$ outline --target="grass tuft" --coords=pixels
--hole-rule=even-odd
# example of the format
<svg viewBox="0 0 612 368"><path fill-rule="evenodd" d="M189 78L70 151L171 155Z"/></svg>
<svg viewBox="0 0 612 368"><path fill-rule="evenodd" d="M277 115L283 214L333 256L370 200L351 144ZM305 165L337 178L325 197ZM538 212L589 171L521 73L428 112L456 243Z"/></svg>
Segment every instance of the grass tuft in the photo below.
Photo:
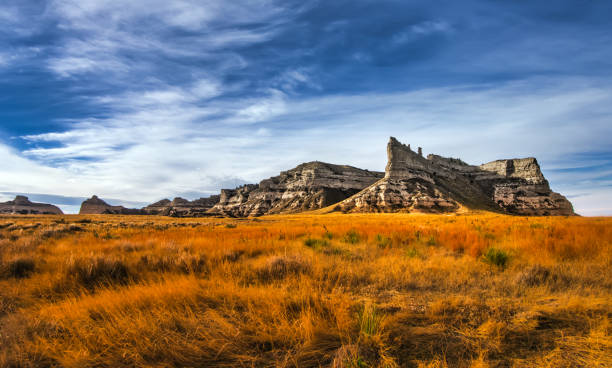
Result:
<svg viewBox="0 0 612 368"><path fill-rule="evenodd" d="M508 253L502 250L492 247L487 249L487 250L483 256L483 261L489 264L496 266L500 268L505 268L508 262L509 258Z"/></svg>
<svg viewBox="0 0 612 368"><path fill-rule="evenodd" d="M87 288L93 288L112 283L126 284L130 279L130 273L128 267L121 260L105 257L99 257L81 258L73 258L68 261L67 273L68 277L73 277L80 283Z"/></svg>
<svg viewBox="0 0 612 368"><path fill-rule="evenodd" d="M345 233L343 240L346 243L352 244L356 244L360 242L361 240L361 236L356 230L352 229L348 231Z"/></svg>
<svg viewBox="0 0 612 368"><path fill-rule="evenodd" d="M328 240L322 239L308 238L304 240L304 245L310 248L317 250L330 246L330 242Z"/></svg>
<svg viewBox="0 0 612 368"><path fill-rule="evenodd" d="M0 278L25 278L35 271L35 262L33 258L27 257L18 257L8 261L2 261L0 264Z"/></svg>

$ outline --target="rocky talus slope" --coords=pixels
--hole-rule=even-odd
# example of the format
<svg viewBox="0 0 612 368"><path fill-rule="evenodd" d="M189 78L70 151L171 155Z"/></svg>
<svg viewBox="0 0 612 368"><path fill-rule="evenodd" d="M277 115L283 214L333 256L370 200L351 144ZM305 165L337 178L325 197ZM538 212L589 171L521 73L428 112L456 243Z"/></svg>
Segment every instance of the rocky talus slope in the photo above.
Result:
<svg viewBox="0 0 612 368"><path fill-rule="evenodd" d="M336 165L319 162L308 162L300 165L293 169L283 172L279 175L262 181L258 184L247 185L233 189L222 189L219 202L209 212L213 214L236 217L253 216L258 216L266 214L293 213L322 208L341 201L357 193L364 188L381 179L384 173L365 170L345 165Z"/></svg>
<svg viewBox="0 0 612 368"><path fill-rule="evenodd" d="M178 197L171 201L167 199L162 200L152 204L142 209L143 214L152 215L159 215L177 217L200 217L212 215L206 212L219 202L220 196L218 195L214 195L212 196L191 201Z"/></svg>
<svg viewBox="0 0 612 368"><path fill-rule="evenodd" d="M95 195L81 203L79 214L115 214L132 215L136 215L141 214L141 209L130 209L123 206L114 206L110 205Z"/></svg>
<svg viewBox="0 0 612 368"><path fill-rule="evenodd" d="M32 202L25 196L17 195L14 200L0 203L0 214L58 214L60 215L64 213L59 208L55 206L50 204L40 203L36 203Z"/></svg>
<svg viewBox="0 0 612 368"><path fill-rule="evenodd" d="M388 161L384 177L355 195L339 203L334 209L345 212L428 212L437 213L454 212L464 209L480 209L519 215L574 215L573 208L570 202L560 194L551 191L548 183L544 177L535 158L499 160L478 166L469 165L459 159L447 158L435 155L422 156L420 147L416 153L408 146L391 137L387 147Z"/></svg>

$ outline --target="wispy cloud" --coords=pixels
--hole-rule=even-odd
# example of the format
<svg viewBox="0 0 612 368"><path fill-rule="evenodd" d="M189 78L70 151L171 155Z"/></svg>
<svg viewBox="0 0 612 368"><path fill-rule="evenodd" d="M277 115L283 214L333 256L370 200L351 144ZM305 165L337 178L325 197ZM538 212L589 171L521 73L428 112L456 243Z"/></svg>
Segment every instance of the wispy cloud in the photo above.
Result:
<svg viewBox="0 0 612 368"><path fill-rule="evenodd" d="M385 162L385 142L390 134L406 142L425 147L425 151L459 157L476 164L500 158L538 156L554 188L561 186L568 191L602 172L585 172L582 179L560 175L557 165L560 155L570 155L606 147L612 128L599 118L577 121L575 117L590 109L611 106L612 90L595 87L576 89L577 84L571 81L564 85L547 85L546 81L535 80L530 83L512 83L492 88L443 88L407 93L356 95L292 100L280 94L264 97L258 102L240 100L201 106L195 101L183 97L184 90L173 93L146 93L135 101L146 101L134 104L132 112L118 114L112 118L74 123L72 129L62 133L49 133L23 137L32 142L53 142L56 146L33 148L23 153L32 160L47 162L82 183L96 183L97 193L118 198L124 197L153 199L181 192L214 192L219 189L218 178L242 178L234 182L254 182L305 161L317 160L349 164L374 170L383 170ZM85 196L94 189L82 184L79 194ZM589 124L589 134L578 133L584 124ZM45 192L65 193L59 186ZM217 111L235 112L219 118ZM276 99L282 100L282 108L273 107ZM154 100L163 108L150 108ZM235 125L235 121L247 121L249 125ZM150 107L143 111L140 106Z"/></svg>

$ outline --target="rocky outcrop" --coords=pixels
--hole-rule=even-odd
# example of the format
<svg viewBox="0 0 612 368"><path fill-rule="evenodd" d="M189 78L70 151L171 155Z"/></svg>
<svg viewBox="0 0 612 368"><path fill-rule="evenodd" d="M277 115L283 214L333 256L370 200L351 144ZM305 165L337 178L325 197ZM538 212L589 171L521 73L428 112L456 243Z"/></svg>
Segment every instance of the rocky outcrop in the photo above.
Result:
<svg viewBox="0 0 612 368"><path fill-rule="evenodd" d="M36 203L32 202L25 196L17 195L13 201L9 201L0 203L0 214L55 214L60 215L64 213L59 208L55 206L50 204L40 203Z"/></svg>
<svg viewBox="0 0 612 368"><path fill-rule="evenodd" d="M212 196L191 201L178 197L171 201L167 199L162 200L143 208L142 213L150 215L157 215L177 217L196 217L211 216L208 212L213 206L219 202L220 196L218 195L214 195Z"/></svg>
<svg viewBox="0 0 612 368"><path fill-rule="evenodd" d="M475 178L477 182L491 197L494 202L508 213L526 215L568 215L573 214L573 208L571 204L564 196L551 191L548 181L544 177L536 159L532 157L521 159L499 160L484 164L479 167L482 171L495 174L489 175L483 173Z"/></svg>
<svg viewBox="0 0 612 368"><path fill-rule="evenodd" d="M345 212L430 212L435 213L454 212L464 209L480 209L519 215L574 215L571 203L565 197L551 191L548 183L544 177L535 158L500 160L478 166L469 165L459 159L430 155L426 159L422 156L420 147L417 153L391 136L387 149L388 160L384 178L369 186L359 193L341 202L333 208Z"/></svg>
<svg viewBox="0 0 612 368"><path fill-rule="evenodd" d="M79 214L111 214L134 215L138 215L142 213L140 209L129 209L122 206L114 206L110 205L95 195L81 203Z"/></svg>
<svg viewBox="0 0 612 368"><path fill-rule="evenodd" d="M266 214L293 213L310 210L319 209L341 201L357 193L364 188L380 179L383 173L364 170L345 165L336 165L319 162L308 162L300 165L293 169L283 172L279 175L262 181L258 184L252 184L239 187L235 189L225 189L221 191L220 201L209 212L213 214L236 217L257 216Z"/></svg>

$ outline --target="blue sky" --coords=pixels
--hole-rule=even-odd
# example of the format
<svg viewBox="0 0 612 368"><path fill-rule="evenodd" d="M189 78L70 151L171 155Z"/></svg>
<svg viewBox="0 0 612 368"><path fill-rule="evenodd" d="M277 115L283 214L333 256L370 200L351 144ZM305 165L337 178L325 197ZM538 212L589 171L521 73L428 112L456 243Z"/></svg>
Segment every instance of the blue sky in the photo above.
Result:
<svg viewBox="0 0 612 368"><path fill-rule="evenodd" d="M306 161L320 160L382 171L386 162L385 145L390 135L430 153L459 157L474 165L502 158L536 156L553 189L569 197L578 212L585 215L612 215L612 3L607 1L337 1L45 0L2 0L0 8L0 200L21 192L74 212L80 200L95 193L117 204L138 205L173 196L192 198L218 193L218 189L261 180Z"/></svg>

